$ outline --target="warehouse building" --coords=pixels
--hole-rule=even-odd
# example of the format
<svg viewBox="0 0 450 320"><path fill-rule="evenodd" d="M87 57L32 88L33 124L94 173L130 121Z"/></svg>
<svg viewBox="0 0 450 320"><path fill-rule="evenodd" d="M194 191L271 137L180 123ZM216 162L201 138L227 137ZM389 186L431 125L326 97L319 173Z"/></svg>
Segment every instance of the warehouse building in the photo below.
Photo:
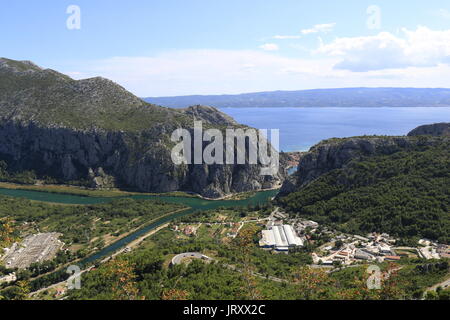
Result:
<svg viewBox="0 0 450 320"><path fill-rule="evenodd" d="M291 248L299 246L303 246L303 240L297 236L292 226L288 225L283 225L281 226L272 226L271 229L262 231L262 238L259 243L260 247L273 249L279 251L286 252Z"/></svg>

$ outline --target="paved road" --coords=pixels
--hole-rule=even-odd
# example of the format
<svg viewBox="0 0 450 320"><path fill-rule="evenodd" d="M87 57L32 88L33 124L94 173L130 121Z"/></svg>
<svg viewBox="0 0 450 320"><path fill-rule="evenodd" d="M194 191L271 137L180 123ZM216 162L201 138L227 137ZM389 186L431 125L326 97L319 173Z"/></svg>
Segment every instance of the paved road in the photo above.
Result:
<svg viewBox="0 0 450 320"><path fill-rule="evenodd" d="M30 293L29 296L32 297L33 297L43 292L51 289L55 289L59 287L67 287L68 280L64 280L64 281L57 283ZM93 266L92 266L88 268L80 271L79 276L81 277L82 274L90 271L95 267Z"/></svg>
<svg viewBox="0 0 450 320"><path fill-rule="evenodd" d="M442 282L435 285L427 289L426 291L432 291L430 290L436 291L437 288L440 287L443 289L447 289L450 288L450 278L448 278Z"/></svg>
<svg viewBox="0 0 450 320"><path fill-rule="evenodd" d="M194 259L213 260L213 259L203 254L196 252L191 252L187 253L184 253L177 255L174 257L172 259L171 263L172 265L176 265L181 264L183 260L189 258Z"/></svg>

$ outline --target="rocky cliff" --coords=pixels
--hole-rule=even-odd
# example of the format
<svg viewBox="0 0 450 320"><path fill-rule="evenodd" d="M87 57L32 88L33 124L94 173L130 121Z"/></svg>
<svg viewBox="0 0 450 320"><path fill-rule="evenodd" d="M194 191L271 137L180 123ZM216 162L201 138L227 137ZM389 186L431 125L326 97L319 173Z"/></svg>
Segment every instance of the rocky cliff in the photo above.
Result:
<svg viewBox="0 0 450 320"><path fill-rule="evenodd" d="M450 243L450 138L446 136L427 135L398 137L365 137L327 140L317 145L306 155L300 161L298 176L284 182L283 193L277 199L278 204L291 215L297 215L346 233L365 235L370 232L387 233L406 241L416 242L420 238L434 239L441 243Z"/></svg>
<svg viewBox="0 0 450 320"><path fill-rule="evenodd" d="M87 183L90 187L107 188L116 186L147 192L191 191L207 197L216 198L235 192L241 192L273 187L283 179L283 173L272 177L259 175L261 165L174 165L171 159L171 149L174 144L170 140L171 133L178 128L192 128L194 119L205 121L205 126L223 128L237 124L229 117L213 108L198 106L182 110L173 110L146 103L111 81L101 78L76 81L55 71L42 69L30 62L23 62L0 58L0 159L6 168L7 174L11 175L26 171L34 172L37 178L50 178L60 183Z"/></svg>
<svg viewBox="0 0 450 320"><path fill-rule="evenodd" d="M429 136L445 136L446 128L445 124L437 124L433 125L420 127L412 131L406 136L394 137L384 136L356 137L340 139L334 139L326 140L311 148L311 150L302 156L296 174L286 179L280 191L280 197L289 194L306 186L323 175L336 169L344 168L351 162L378 155L391 155L400 151L411 150L424 145L431 145L439 141L439 138L434 138ZM419 138L424 135L423 139Z"/></svg>
<svg viewBox="0 0 450 320"><path fill-rule="evenodd" d="M409 136L429 135L434 136L450 136L450 123L436 123L438 124L434 124L421 126L411 131L408 135Z"/></svg>

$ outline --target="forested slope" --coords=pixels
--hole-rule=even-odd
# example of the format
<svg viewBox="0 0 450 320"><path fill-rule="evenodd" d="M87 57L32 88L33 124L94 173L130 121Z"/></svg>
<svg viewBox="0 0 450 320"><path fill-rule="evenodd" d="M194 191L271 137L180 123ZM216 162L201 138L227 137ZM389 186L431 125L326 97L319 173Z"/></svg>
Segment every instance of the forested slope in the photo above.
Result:
<svg viewBox="0 0 450 320"><path fill-rule="evenodd" d="M361 152L336 168L328 168L328 172L322 172L317 176L309 177L310 181L304 183L305 177L316 169L309 168L309 172L299 171L300 178L294 191L278 200L290 212L309 217L317 222L330 224L343 231L354 233L385 232L398 236L409 238L416 237L425 237L449 243L450 225L450 143L447 137L431 137L421 136L410 139L403 145L399 144L388 152L382 152L375 147L370 154ZM340 145L347 143L341 140ZM343 154L342 150L335 154Z"/></svg>

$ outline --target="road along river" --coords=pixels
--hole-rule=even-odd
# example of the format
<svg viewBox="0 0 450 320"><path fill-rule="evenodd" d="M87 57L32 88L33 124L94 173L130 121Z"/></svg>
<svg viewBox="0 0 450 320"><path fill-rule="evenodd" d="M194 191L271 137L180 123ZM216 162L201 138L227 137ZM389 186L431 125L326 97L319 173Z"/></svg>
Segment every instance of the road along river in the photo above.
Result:
<svg viewBox="0 0 450 320"><path fill-rule="evenodd" d="M82 260L79 264L84 266L92 263L110 255L153 230L177 218L191 214L198 211L202 211L214 209L221 207L244 207L250 205L262 204L267 202L277 194L278 190L261 191L246 199L240 200L207 200L199 198L156 195L135 195L119 197L94 197L65 194L15 189L8 189L0 188L0 195L8 196L52 203L86 205L93 204L106 203L120 198L143 199L151 200L154 199L171 203L182 204L188 207L186 210L165 216L149 224L121 239Z"/></svg>

